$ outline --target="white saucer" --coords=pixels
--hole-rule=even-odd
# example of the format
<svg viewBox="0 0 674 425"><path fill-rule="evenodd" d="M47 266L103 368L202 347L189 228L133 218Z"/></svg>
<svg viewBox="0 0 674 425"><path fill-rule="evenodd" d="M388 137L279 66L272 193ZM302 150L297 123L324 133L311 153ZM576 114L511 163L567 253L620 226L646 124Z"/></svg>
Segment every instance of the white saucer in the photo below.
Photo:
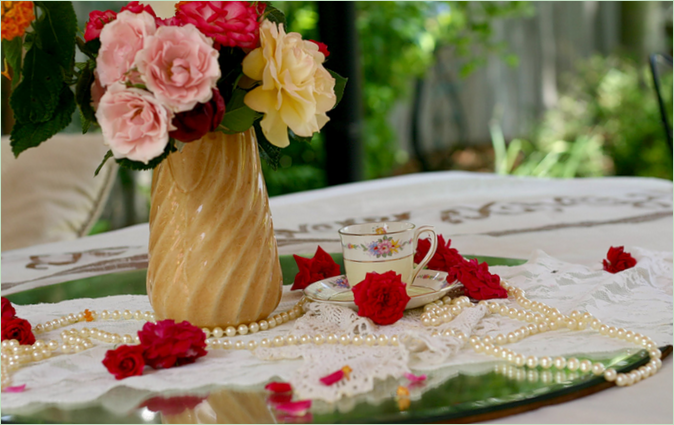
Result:
<svg viewBox="0 0 674 425"><path fill-rule="evenodd" d="M445 272L429 270L421 270L412 285L407 286L407 292L411 299L408 303L405 309L417 308L436 300L442 297L454 287L458 284L458 280L451 283L446 281L447 273ZM345 275L340 275L322 280L311 284L304 289L305 296L313 301L322 302L345 306L357 310L358 308L354 302L354 296L349 283Z"/></svg>

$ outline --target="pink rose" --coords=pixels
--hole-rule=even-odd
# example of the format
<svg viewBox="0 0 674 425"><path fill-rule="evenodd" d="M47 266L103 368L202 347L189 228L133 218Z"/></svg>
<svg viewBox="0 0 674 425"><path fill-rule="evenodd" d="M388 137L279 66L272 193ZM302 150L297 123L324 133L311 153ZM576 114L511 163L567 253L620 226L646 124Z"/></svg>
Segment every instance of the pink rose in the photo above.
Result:
<svg viewBox="0 0 674 425"><path fill-rule="evenodd" d="M145 38L155 33L156 27L154 17L146 12L136 14L130 11L123 11L117 15L117 19L103 27L100 34L101 45L97 59L97 70L99 74L100 82L103 87L124 79L133 66L136 55L143 47L143 43Z"/></svg>
<svg viewBox="0 0 674 425"><path fill-rule="evenodd" d="M117 13L111 10L103 11L93 10L89 15L89 20L87 23L85 28L84 39L87 42L99 38L101 31L106 24L115 20Z"/></svg>
<svg viewBox="0 0 674 425"><path fill-rule="evenodd" d="M149 90L153 92L157 99L163 103L174 112L190 111L199 103L206 103L211 99L212 91L221 75L218 60L218 51L212 47L213 41L205 36L193 25L189 24L182 27L165 26L157 29L156 33L145 40L145 47L136 55L136 64Z"/></svg>
<svg viewBox="0 0 674 425"><path fill-rule="evenodd" d="M247 48L252 49L258 46L259 32L258 12L255 6L243 1L181 1L176 6L176 17L186 24L192 23L205 35L212 38L221 45L225 46Z"/></svg>
<svg viewBox="0 0 674 425"><path fill-rule="evenodd" d="M101 99L104 94L106 90L101 84L99 76L97 70L94 70L94 82L91 87L91 98L92 100L91 104L95 111L97 109Z"/></svg>
<svg viewBox="0 0 674 425"><path fill-rule="evenodd" d="M115 158L126 158L147 164L150 160L162 154L169 140L169 131L174 129L170 123L174 115L169 111L150 93L144 90L126 87L121 82L110 86L102 97L96 115L98 122L102 129L105 142L109 145Z"/></svg>

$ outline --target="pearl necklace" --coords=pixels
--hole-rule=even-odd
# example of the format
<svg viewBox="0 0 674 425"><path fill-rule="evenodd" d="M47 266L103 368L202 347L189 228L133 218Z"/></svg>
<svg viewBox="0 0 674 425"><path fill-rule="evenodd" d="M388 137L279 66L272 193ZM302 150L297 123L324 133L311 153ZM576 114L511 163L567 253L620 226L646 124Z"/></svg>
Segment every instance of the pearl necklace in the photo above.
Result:
<svg viewBox="0 0 674 425"><path fill-rule="evenodd" d="M605 325L588 313L573 312L568 316L561 314L559 310L526 298L522 289L512 287L502 280L501 284L520 306L531 311L510 308L493 301L480 301L477 305L484 305L489 312L530 323L506 335L499 334L495 337L466 336L463 332L452 329L432 333L432 337L454 337L471 346L475 352L490 355L519 367L526 366L532 373L539 365L544 372L553 367L558 370L590 372L620 386L628 386L652 376L662 367L661 353L654 341L638 333ZM618 373L612 368L606 369L602 363L574 358L525 356L500 345L513 343L532 335L565 327L572 330L584 330L588 326L604 335L634 343L641 348L646 349L651 360L645 365L628 373ZM263 338L259 343L254 340L246 342L238 340L233 343L229 338L270 329L301 316L308 299L302 298L296 305L286 312L255 322L222 328L204 329L208 349L223 349L250 350L299 344L322 344L398 346L402 342L398 335L342 335L330 334L277 336L272 339ZM139 344L139 339L130 335L120 335L92 328L83 328L78 330L65 330L61 332L62 343L52 340L48 342L38 340L32 345L21 345L15 340L2 340L2 389L12 384L8 373L28 363L40 361L50 357L58 348L64 353L76 353L93 347L92 338L111 344ZM93 311L86 310L76 314L71 314L37 325L33 329L36 334L47 332L82 321L105 320L134 320L156 321L153 312L109 311L104 310L99 314ZM466 308L475 306L467 296L453 298L447 297L425 305L421 319L423 326L432 327L449 322Z"/></svg>

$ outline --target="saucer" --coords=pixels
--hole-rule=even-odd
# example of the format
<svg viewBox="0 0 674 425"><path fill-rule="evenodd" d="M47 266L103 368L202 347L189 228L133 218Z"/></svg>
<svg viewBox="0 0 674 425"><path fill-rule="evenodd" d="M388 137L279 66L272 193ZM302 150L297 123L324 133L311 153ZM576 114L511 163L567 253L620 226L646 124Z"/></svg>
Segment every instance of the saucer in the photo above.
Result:
<svg viewBox="0 0 674 425"><path fill-rule="evenodd" d="M441 298L459 283L457 281L450 283L446 281L447 273L445 272L430 270L422 270L417 276L413 283L407 287L407 292L411 299L408 303L405 310L419 307ZM357 310L358 308L354 302L354 296L349 283L345 275L340 275L312 283L304 289L305 296L313 301L328 303L345 306Z"/></svg>

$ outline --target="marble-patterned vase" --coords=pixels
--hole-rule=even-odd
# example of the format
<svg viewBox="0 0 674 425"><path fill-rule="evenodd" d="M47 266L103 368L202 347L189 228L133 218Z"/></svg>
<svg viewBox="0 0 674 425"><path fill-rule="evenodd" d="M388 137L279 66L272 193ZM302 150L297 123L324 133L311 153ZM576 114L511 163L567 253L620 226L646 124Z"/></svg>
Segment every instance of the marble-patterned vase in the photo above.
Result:
<svg viewBox="0 0 674 425"><path fill-rule="evenodd" d="M252 130L234 135L226 135L218 132L210 133L200 140L185 145L181 152L173 153L154 170L151 196L149 262L147 278L147 291L157 319L187 320L195 326L214 328L247 323L265 318L278 306L282 290L282 277L266 188L261 169L256 139Z"/></svg>

